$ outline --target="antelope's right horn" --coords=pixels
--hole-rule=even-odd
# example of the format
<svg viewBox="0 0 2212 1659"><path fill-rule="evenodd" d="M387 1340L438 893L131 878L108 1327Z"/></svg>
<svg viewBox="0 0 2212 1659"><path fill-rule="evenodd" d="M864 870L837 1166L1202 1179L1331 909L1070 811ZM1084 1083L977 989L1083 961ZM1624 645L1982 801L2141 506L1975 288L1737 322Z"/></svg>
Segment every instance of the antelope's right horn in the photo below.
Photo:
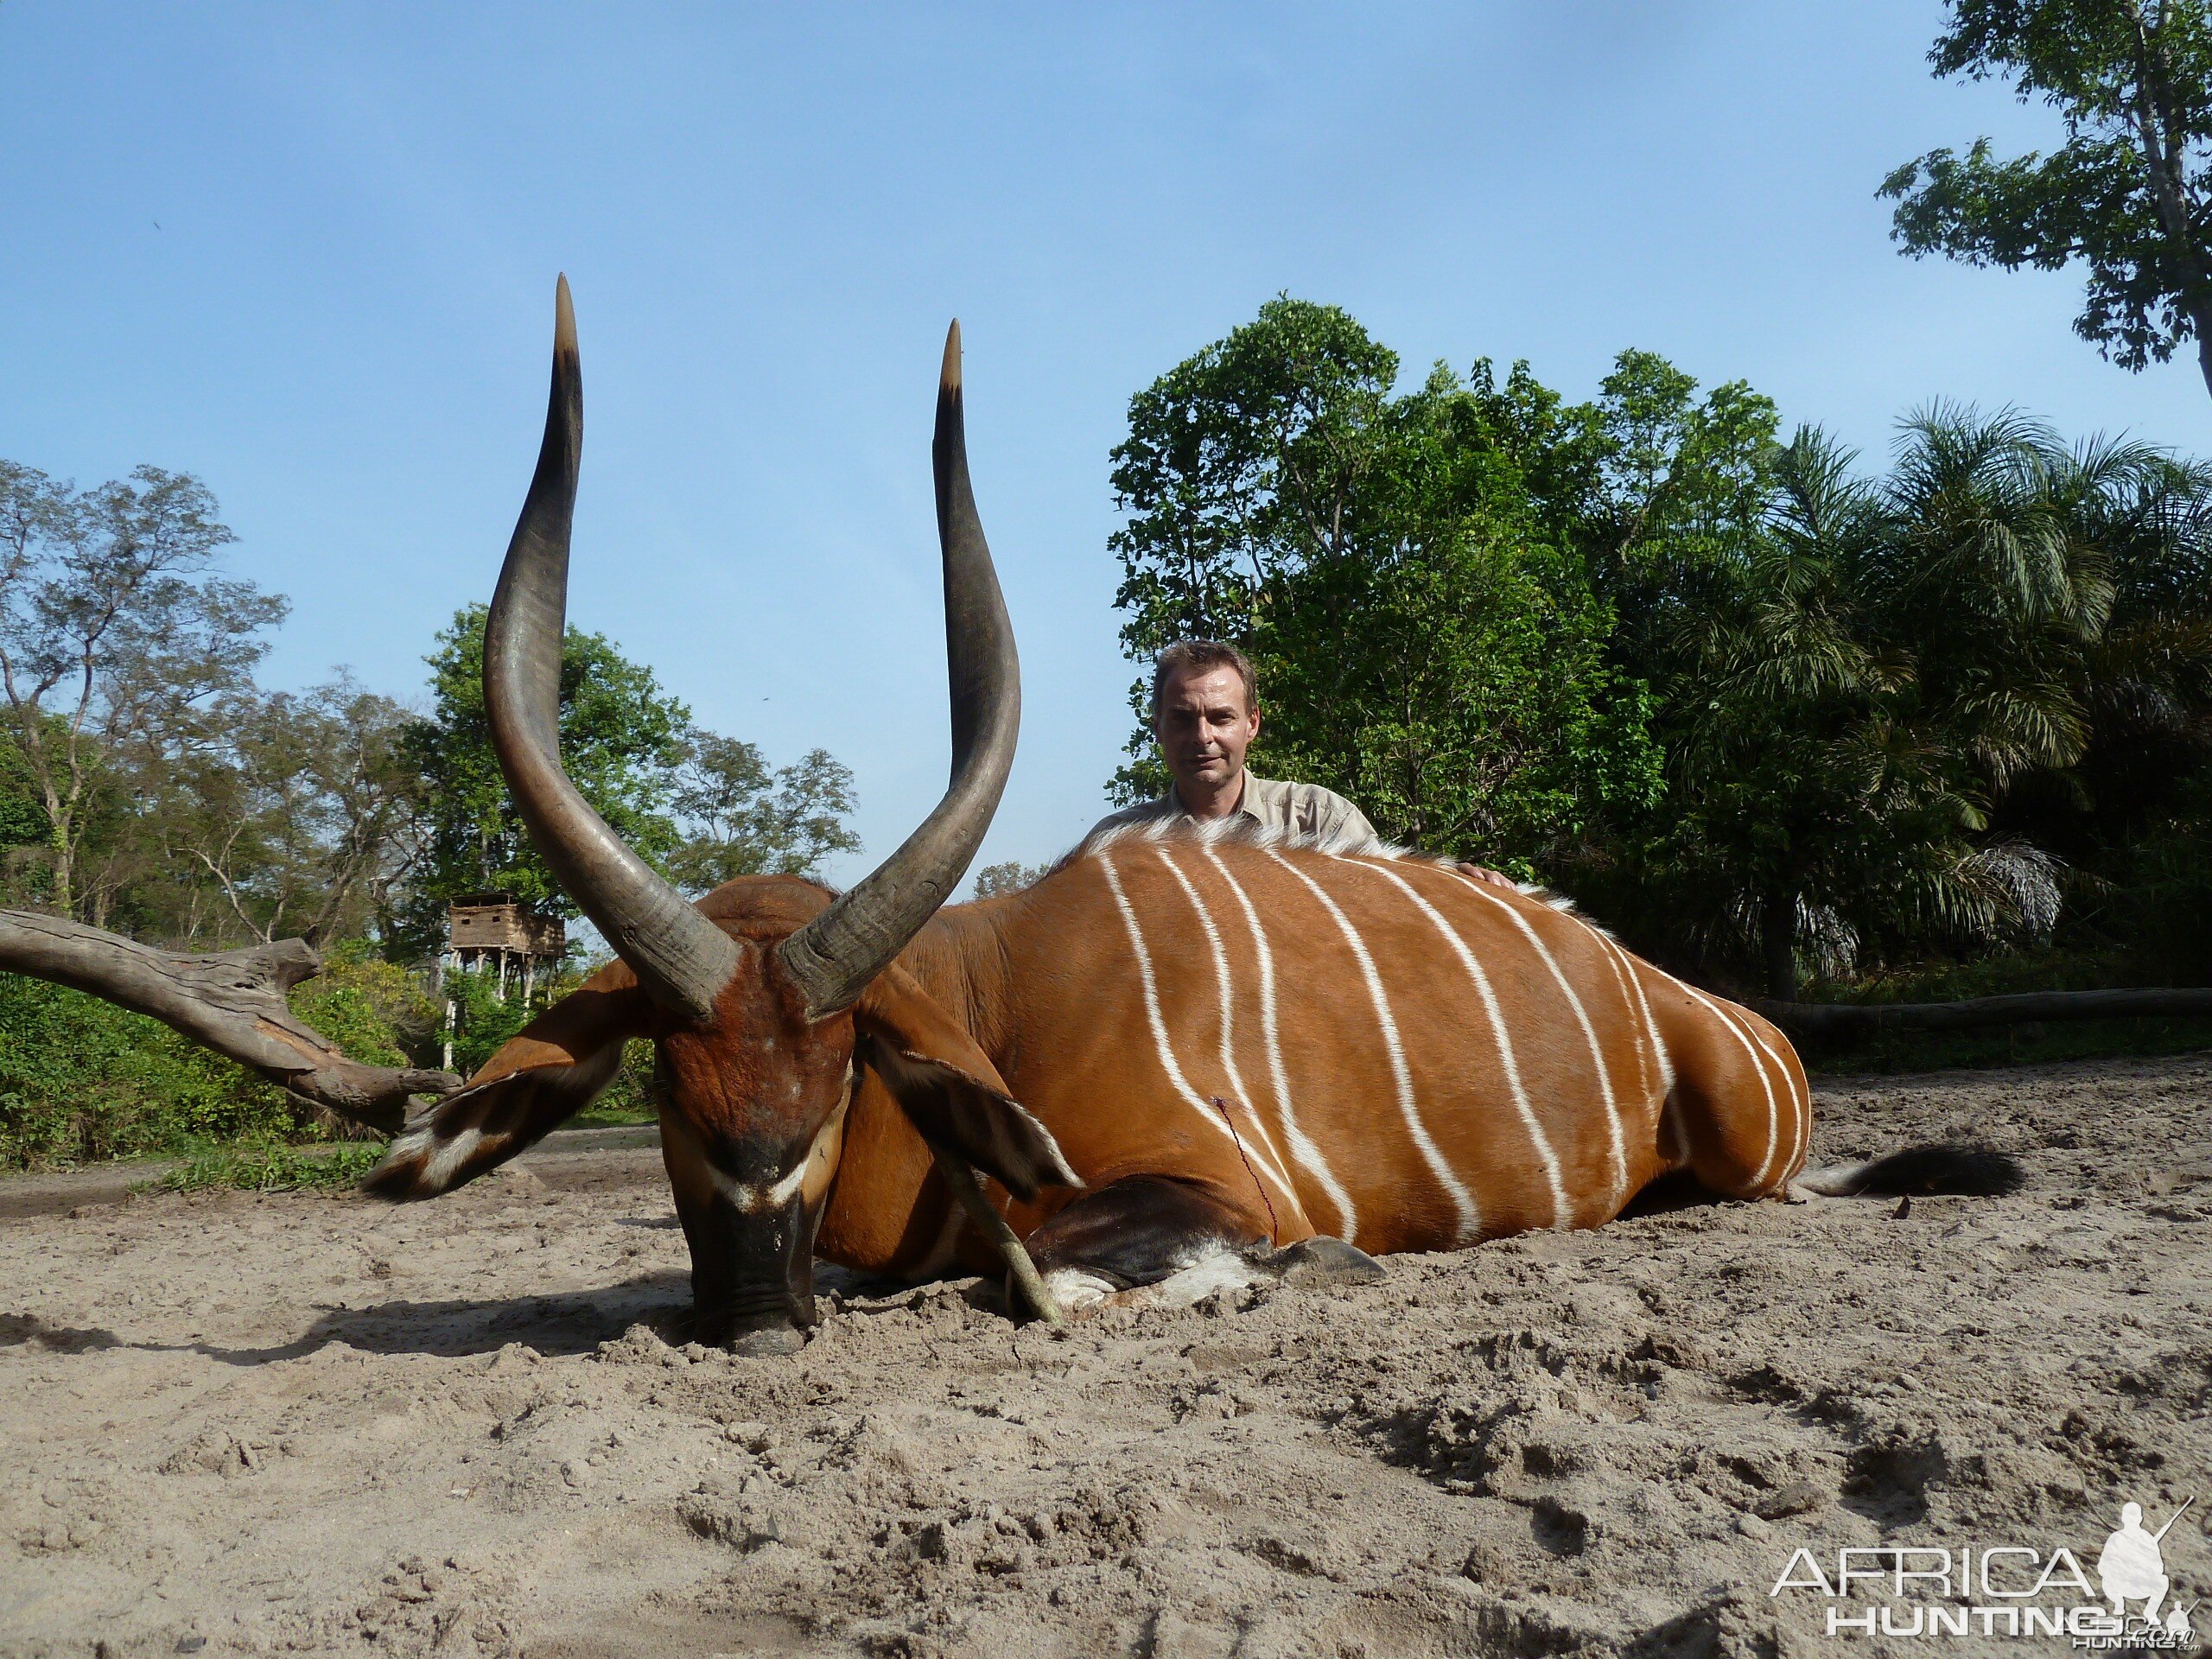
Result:
<svg viewBox="0 0 2212 1659"><path fill-rule="evenodd" d="M582 404L580 363L569 289L563 275L556 287L556 324L549 409L539 461L505 559L486 628L484 683L487 717L496 756L533 842L558 880L658 1003L690 1020L706 1020L738 963L738 946L627 847L577 790L561 764L558 739L559 697L571 524L580 459Z"/></svg>

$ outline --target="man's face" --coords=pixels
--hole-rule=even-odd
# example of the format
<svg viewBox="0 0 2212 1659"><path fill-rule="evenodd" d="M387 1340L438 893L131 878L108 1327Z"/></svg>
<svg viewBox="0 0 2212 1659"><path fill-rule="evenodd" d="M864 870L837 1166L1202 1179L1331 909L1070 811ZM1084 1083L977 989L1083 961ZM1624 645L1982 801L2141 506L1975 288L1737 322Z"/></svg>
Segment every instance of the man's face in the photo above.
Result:
<svg viewBox="0 0 2212 1659"><path fill-rule="evenodd" d="M1173 676L1163 687L1154 730L1170 773L1189 792L1214 791L1236 778L1243 767L1247 750L1260 729L1260 713L1248 704L1243 680L1235 669L1226 666Z"/></svg>

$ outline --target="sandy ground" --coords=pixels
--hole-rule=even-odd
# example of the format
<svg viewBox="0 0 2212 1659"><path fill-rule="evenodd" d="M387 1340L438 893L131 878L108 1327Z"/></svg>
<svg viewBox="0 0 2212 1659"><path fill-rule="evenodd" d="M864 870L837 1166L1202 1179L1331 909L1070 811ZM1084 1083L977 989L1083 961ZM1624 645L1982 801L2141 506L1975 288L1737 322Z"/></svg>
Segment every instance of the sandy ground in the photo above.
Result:
<svg viewBox="0 0 2212 1659"><path fill-rule="evenodd" d="M1815 1151L1823 1161L1962 1134L2018 1154L2032 1184L2014 1198L1662 1209L1602 1230L1392 1260L1380 1285L1233 1293L1183 1312L1114 1310L1065 1335L1010 1325L976 1283L875 1295L847 1280L802 1354L748 1361L668 1343L686 1300L685 1255L652 1150L560 1151L436 1204L397 1211L320 1197L153 1197L107 1204L0 1220L0 1650L10 1655L221 1653L1320 1656L1919 1653L1929 1642L1826 1632L1817 1590L1770 1591L1795 1548L1922 1543L2072 1549L2087 1567L2130 1498L2156 1523L2200 1493L2162 1547L2182 1605L2212 1590L2212 1056L1831 1084L1821 1091ZM1933 1644L1952 1653L2064 1651L2002 1631Z"/></svg>

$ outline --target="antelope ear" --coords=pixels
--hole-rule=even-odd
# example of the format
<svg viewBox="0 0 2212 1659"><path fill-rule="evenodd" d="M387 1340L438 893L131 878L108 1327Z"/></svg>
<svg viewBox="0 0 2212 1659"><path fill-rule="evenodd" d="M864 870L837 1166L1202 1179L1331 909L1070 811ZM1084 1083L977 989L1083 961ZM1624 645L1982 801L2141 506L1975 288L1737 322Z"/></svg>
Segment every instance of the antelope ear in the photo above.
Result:
<svg viewBox="0 0 2212 1659"><path fill-rule="evenodd" d="M397 1201L432 1198L472 1180L528 1148L600 1094L619 1070L627 1039L652 1034L653 1009L628 965L617 962L602 969L503 1045L466 1085L413 1120L363 1182L364 1192Z"/></svg>
<svg viewBox="0 0 2212 1659"><path fill-rule="evenodd" d="M905 970L894 965L880 972L855 1007L858 1058L874 1071L925 1141L969 1162L1026 1201L1046 1185L1083 1186L1046 1125L1011 1097L995 1068L967 1033Z"/></svg>

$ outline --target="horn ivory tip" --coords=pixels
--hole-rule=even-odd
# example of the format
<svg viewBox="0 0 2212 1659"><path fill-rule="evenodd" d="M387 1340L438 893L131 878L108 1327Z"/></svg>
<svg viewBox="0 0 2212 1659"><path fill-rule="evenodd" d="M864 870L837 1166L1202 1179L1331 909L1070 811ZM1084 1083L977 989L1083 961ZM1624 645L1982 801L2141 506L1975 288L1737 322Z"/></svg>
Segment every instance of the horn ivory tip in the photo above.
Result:
<svg viewBox="0 0 2212 1659"><path fill-rule="evenodd" d="M945 345L940 378L940 392L958 393L962 385L962 341L960 324L957 317L950 325Z"/></svg>
<svg viewBox="0 0 2212 1659"><path fill-rule="evenodd" d="M556 353L575 358L578 350L575 326L569 286L564 272L556 279L555 350Z"/></svg>

